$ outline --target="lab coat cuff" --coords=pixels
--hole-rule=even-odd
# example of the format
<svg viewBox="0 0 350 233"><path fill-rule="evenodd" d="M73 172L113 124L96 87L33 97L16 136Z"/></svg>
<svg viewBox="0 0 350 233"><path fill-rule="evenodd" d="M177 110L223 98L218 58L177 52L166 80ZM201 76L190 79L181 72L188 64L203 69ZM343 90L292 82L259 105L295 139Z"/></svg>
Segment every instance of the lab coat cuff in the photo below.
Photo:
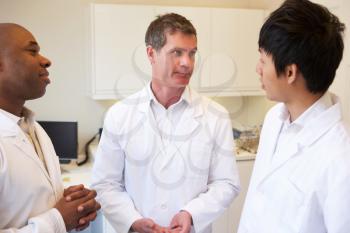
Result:
<svg viewBox="0 0 350 233"><path fill-rule="evenodd" d="M56 233L66 233L66 227L63 218L57 209L53 208L49 210L42 214L29 219L28 223L34 225L35 231L35 232Z"/></svg>
<svg viewBox="0 0 350 233"><path fill-rule="evenodd" d="M203 218L203 211L199 210L195 205L191 205L190 202L188 205L181 209L181 210L186 211L190 213L192 217L193 229L194 227L195 232L201 232L207 228L211 223L211 222L206 221L208 220L207 218Z"/></svg>
<svg viewBox="0 0 350 233"><path fill-rule="evenodd" d="M125 230L120 231L122 232L128 232L130 233L134 231L131 231L131 227L134 222L138 220L144 218L137 212L136 212L132 214L128 217L128 220L125 225L126 229L125 227Z"/></svg>

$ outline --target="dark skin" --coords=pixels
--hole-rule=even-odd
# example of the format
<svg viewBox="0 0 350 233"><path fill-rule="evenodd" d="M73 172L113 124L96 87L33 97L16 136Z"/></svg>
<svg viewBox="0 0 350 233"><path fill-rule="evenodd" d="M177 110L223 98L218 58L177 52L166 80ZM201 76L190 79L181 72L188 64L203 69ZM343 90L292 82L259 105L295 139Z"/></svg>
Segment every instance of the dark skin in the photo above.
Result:
<svg viewBox="0 0 350 233"><path fill-rule="evenodd" d="M51 65L50 61L39 53L40 48L37 42L31 33L21 26L14 24L0 24L0 108L17 116L21 117L25 101L39 98L45 95L46 87L50 82L47 68ZM93 190L86 189L82 184L76 186L72 186L64 190L64 195L54 206L61 214L65 223L67 231L74 229L81 230L87 227L90 221L92 221L96 218L97 212L100 208L100 204L95 199L97 193Z"/></svg>

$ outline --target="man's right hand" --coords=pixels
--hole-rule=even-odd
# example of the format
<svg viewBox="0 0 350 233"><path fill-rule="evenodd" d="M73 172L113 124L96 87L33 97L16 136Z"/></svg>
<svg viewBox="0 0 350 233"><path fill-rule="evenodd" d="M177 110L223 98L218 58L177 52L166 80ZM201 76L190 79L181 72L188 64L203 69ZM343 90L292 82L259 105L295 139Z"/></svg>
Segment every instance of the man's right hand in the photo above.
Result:
<svg viewBox="0 0 350 233"><path fill-rule="evenodd" d="M172 232L168 229L170 228L163 227L155 223L152 219L147 218L144 218L137 220L132 224L131 229L133 231L140 233L168 233Z"/></svg>
<svg viewBox="0 0 350 233"><path fill-rule="evenodd" d="M66 200L66 197L62 197L56 204L54 207L59 211L62 216L66 226L66 230L69 231L75 228L81 227L87 223L79 224L79 220L84 219L84 217L89 216L97 211L100 207L99 203L95 201L96 193L91 191L88 195L83 196L79 198L76 197L69 201Z"/></svg>

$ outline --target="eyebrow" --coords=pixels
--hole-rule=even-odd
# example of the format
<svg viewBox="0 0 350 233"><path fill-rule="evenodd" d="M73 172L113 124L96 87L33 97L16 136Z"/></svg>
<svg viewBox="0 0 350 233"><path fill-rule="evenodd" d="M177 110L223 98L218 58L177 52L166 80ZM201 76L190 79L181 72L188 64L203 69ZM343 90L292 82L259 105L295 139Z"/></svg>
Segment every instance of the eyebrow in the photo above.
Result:
<svg viewBox="0 0 350 233"><path fill-rule="evenodd" d="M176 51L174 50L188 51L187 49L179 47L175 47L171 49L170 48L169 52ZM194 48L189 50L190 52L199 50L197 48L197 47Z"/></svg>
<svg viewBox="0 0 350 233"><path fill-rule="evenodd" d="M30 41L28 46L35 46L40 47L38 43L35 41Z"/></svg>

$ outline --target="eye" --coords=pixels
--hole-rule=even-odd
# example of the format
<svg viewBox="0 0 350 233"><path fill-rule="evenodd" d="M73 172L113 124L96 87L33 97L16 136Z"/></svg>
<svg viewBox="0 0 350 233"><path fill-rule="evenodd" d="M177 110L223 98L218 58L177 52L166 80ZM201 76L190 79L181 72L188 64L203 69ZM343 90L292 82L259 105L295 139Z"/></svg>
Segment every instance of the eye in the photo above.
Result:
<svg viewBox="0 0 350 233"><path fill-rule="evenodd" d="M197 51L193 51L189 53L190 58L195 58L196 52Z"/></svg>
<svg viewBox="0 0 350 233"><path fill-rule="evenodd" d="M178 57L182 56L182 51L180 50L175 50L174 49L173 54Z"/></svg>
<svg viewBox="0 0 350 233"><path fill-rule="evenodd" d="M32 56L36 56L38 54L38 50L34 49L29 49L28 51Z"/></svg>

